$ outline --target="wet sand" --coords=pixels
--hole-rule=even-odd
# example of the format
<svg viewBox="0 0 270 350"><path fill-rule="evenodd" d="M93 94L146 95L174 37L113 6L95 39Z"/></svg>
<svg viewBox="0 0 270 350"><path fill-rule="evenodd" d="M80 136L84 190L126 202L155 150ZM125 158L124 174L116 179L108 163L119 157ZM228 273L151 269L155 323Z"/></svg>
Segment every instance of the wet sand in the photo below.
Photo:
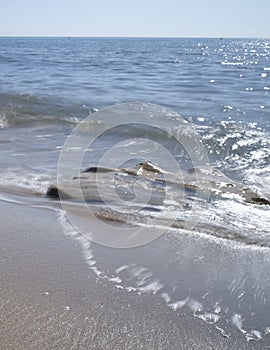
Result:
<svg viewBox="0 0 270 350"><path fill-rule="evenodd" d="M112 284L105 280L97 278L85 261L78 241L65 236L53 211L9 203L1 202L0 258L1 262L0 275L0 350L15 349L93 349L97 350L114 349L120 350L133 349L173 349L177 350L184 349L267 349L267 344L248 342L236 330L229 338L225 338L214 329L202 321L183 311L177 313L167 307L157 295L139 295L116 289Z"/></svg>

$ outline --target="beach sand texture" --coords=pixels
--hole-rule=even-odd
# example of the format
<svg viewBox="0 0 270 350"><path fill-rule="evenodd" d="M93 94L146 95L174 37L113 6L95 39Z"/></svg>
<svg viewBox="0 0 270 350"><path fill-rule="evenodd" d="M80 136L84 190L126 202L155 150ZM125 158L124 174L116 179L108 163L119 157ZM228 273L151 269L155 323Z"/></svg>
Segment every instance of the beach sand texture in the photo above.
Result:
<svg viewBox="0 0 270 350"><path fill-rule="evenodd" d="M97 350L106 349L204 349L253 349L236 331L230 339L225 338L206 324L183 311L178 314L169 309L158 297L131 293L117 289L106 281L97 278L89 268L82 257L80 244L77 240L64 236L54 212L8 203L1 202L1 242L0 326L0 349L93 349Z"/></svg>

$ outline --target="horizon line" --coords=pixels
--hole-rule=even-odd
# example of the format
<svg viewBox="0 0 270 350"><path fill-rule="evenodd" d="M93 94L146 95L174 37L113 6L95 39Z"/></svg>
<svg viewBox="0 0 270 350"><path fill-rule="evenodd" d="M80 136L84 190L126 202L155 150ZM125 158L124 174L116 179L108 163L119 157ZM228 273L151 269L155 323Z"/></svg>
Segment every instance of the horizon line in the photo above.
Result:
<svg viewBox="0 0 270 350"><path fill-rule="evenodd" d="M117 36L111 35L107 36L99 35L92 35L94 36L88 35L1 35L0 33L0 38L114 38L119 39L117 38L130 39L135 38L142 39L177 39L265 39L269 40L270 38L270 37L258 36L162 36L156 35L158 36L121 36Z"/></svg>

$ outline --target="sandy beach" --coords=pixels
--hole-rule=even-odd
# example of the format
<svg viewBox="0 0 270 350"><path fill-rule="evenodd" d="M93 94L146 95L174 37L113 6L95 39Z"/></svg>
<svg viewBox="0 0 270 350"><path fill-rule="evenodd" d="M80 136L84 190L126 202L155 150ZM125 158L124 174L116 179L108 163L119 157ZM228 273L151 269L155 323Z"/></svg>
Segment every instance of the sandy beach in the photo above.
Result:
<svg viewBox="0 0 270 350"><path fill-rule="evenodd" d="M0 346L1 350L14 349L105 349L176 349L266 349L266 344L248 342L235 331L230 338L225 338L214 329L185 311L175 312L167 307L159 297L151 295L139 295L116 289L112 284L105 280L96 277L84 260L80 246L76 240L65 236L54 212L49 210L32 208L11 203L1 202L1 238L0 255L1 259L0 316Z"/></svg>

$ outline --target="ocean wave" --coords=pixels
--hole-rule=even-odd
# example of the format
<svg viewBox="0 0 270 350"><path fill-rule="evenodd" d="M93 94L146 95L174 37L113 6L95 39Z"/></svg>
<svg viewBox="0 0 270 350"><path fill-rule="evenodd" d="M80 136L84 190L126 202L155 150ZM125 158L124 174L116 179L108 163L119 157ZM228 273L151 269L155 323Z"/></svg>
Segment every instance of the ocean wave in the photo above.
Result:
<svg viewBox="0 0 270 350"><path fill-rule="evenodd" d="M69 110L69 106L59 107L59 101L53 101L49 111L55 111L56 117L48 113L49 99L28 95L1 95L5 107L10 113L6 125L47 125L51 123L67 123L78 131L76 142L60 145L60 136L49 133L27 133L33 140L23 136L23 142L18 138L13 147L17 152L9 152L4 142L10 142L10 132L2 138L3 152L7 166L1 170L0 188L5 192L45 196L47 188L56 181L51 174L52 170L56 173L58 154L61 150L62 160L65 153L74 167L63 167L74 176L85 177L87 174L80 174L81 167L100 165L103 160L103 166L118 168L129 167L128 161L133 162L147 159L169 172L181 172L180 176L187 175L184 179L186 185L168 176L166 185L162 177L138 180L127 176L116 176L113 183L111 177L102 179L102 194L108 203L101 200L96 183L86 185L84 189L91 203L90 208L95 215L106 221L171 229L181 234L191 220L194 204L197 208L196 224L189 230L191 234L200 234L217 239L257 246L270 246L270 240L268 232L269 222L269 214L263 205L259 208L253 194L259 192L257 198L266 198L264 205L269 197L269 133L254 123L238 123L232 120L207 120L202 117L191 123L177 114L159 106L146 103L128 103L105 109L82 120L73 115L78 109ZM198 178L204 173L200 171L195 179L190 167L209 166L207 157L195 150L199 144L208 154L212 165L223 171L232 181L217 170L210 174L206 180L198 183ZM68 176L66 189L76 195L80 189L73 184ZM189 145L199 164L192 164L192 159L185 145ZM29 163L24 167L17 167L22 155ZM82 163L77 168L72 161L84 155ZM121 210L108 210L112 201ZM46 155L47 164L41 167L41 158ZM167 156L170 152L175 161L172 165ZM89 135L94 137L94 142L89 146ZM178 165L177 170L169 168L173 165ZM204 143L195 143L196 137ZM82 140L86 136L86 149ZM128 155L126 162L123 157L124 153ZM245 190L247 184L252 191ZM144 200L147 193L149 201ZM12 137L17 135L12 130ZM243 193L249 197L244 199ZM54 144L56 137L59 142ZM108 152L113 150L113 156ZM209 185L210 191L205 189Z"/></svg>
<svg viewBox="0 0 270 350"><path fill-rule="evenodd" d="M213 123L209 123L202 129L198 125L197 129L207 150L212 165L243 181L247 179L246 173L253 173L260 169L261 171L269 165L270 141L270 135L269 131L263 129L256 123L251 122L241 123L231 120L223 120Z"/></svg>
<svg viewBox="0 0 270 350"><path fill-rule="evenodd" d="M12 168L1 169L0 174L1 181L0 182L0 191L9 194L18 194L28 196L44 196L48 187L50 183L55 177L44 169L44 172L40 169L34 169L29 167L17 166Z"/></svg>
<svg viewBox="0 0 270 350"><path fill-rule="evenodd" d="M81 118L85 117L94 111L94 109L79 105L69 105L64 101L58 101L52 98L39 97L37 96L26 94L0 94L0 128L30 126L35 126L64 125L75 126L80 122Z"/></svg>
<svg viewBox="0 0 270 350"><path fill-rule="evenodd" d="M105 223L105 225L119 225L123 227L137 227L148 230L150 228L155 231L166 232L176 238L184 234L196 235L215 240L221 240L232 244L236 244L249 247L270 247L270 237L269 232L270 216L268 207L245 203L239 198L222 198L214 197L209 201L205 201L196 194L183 191L177 197L177 193L157 183L158 188L151 188L154 184L150 181L136 183L136 193L130 184L130 179L126 178L121 180L118 178L118 186L112 187L110 180L107 184L103 183L101 196L107 195L106 189L114 194L111 199L106 197L105 203L99 197L94 200L92 191L91 196L92 200L87 202L87 206L79 201L71 201L64 199L60 202L74 218L77 214L79 219L90 215ZM16 167L0 172L1 178L0 189L8 198L9 194L27 196L29 201L34 196L43 197L44 206L50 205L54 206L55 202L44 197L49 186L55 179L55 175L39 169L33 169L25 167ZM143 202L145 195L146 187L151 196L149 198L150 202ZM131 192L126 192L130 185ZM97 190L93 183L92 189ZM142 186L141 190L138 186Z"/></svg>
<svg viewBox="0 0 270 350"><path fill-rule="evenodd" d="M89 211L102 220L123 223L147 228L151 227L157 230L175 230L181 234L184 229L193 234L201 234L247 245L270 247L270 237L268 230L270 223L269 209L266 204L270 204L264 195L259 195L241 184L231 180L218 170L203 167L189 170L181 177L177 174L167 173L161 169L154 166L150 163L140 163L134 168L118 169L92 167L87 172L73 178L60 181L56 184L51 185L48 190L47 195L54 198L59 198L70 213L74 211L73 218L76 222L80 217L87 217ZM75 211L65 202L69 200L78 202ZM97 204L94 208L93 203Z"/></svg>

